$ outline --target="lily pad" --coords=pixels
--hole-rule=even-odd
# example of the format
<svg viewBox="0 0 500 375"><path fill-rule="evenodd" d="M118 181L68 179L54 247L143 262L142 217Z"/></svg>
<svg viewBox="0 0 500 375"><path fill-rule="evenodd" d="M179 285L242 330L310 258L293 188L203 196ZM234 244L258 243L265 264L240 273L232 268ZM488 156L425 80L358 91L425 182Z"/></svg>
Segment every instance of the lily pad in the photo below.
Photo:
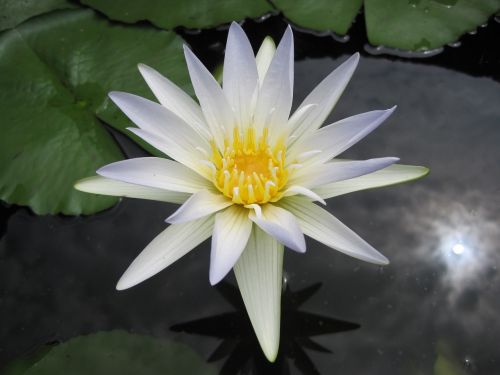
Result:
<svg viewBox="0 0 500 375"><path fill-rule="evenodd" d="M474 30L500 10L500 0L408 0L402 1L382 0L339 0L334 2L327 0L273 0L272 4L289 20L297 26L317 31L332 31L342 35L346 34L363 3L369 43L413 51L423 51L441 47L460 38L464 33ZM270 12L273 8L264 0L247 1L243 0L188 0L180 2L173 0L147 0L140 2L132 0L117 1L109 0L80 0L84 4L88 5L103 13L111 19L131 23L146 20L163 29L169 29L179 26L191 28L207 28L234 20L240 20L246 17L254 18Z"/></svg>
<svg viewBox="0 0 500 375"><path fill-rule="evenodd" d="M43 357L34 363L31 359L25 361L19 360L10 365L4 373L6 375L78 375L99 374L114 375L155 375L159 374L166 375L188 374L193 375L213 375L217 373L214 367L206 364L200 356L186 345L163 339L159 339L147 336L128 333L124 331L113 331L109 332L103 332L77 337L59 345L50 347Z"/></svg>
<svg viewBox="0 0 500 375"><path fill-rule="evenodd" d="M14 27L20 23L32 17L49 12L53 10L74 8L77 6L68 0L25 0L21 1L17 0L0 0L0 31Z"/></svg>
<svg viewBox="0 0 500 375"><path fill-rule="evenodd" d="M458 40L462 34L474 30L500 9L500 0L414 0L404 1L382 0L365 0L365 17L369 42L374 45L382 45L406 50L421 51L438 48L446 44Z"/></svg>
<svg viewBox="0 0 500 375"><path fill-rule="evenodd" d="M90 195L73 190L74 181L93 174L98 167L123 158L120 150L103 125L102 120L122 131L131 124L106 96L110 90L122 90L145 96L152 96L137 69L137 63L143 62L165 73L185 89L189 87L187 71L182 56L182 41L174 32L160 31L151 27L137 27L112 24L88 9L60 11L38 17L2 34L0 38L0 111L2 115L0 145L0 198L10 203L30 206L37 214L89 214L109 207L116 202L115 198Z"/></svg>
<svg viewBox="0 0 500 375"><path fill-rule="evenodd" d="M265 0L186 0L182 1L172 0L145 0L141 1L131 0L116 1L112 0L81 0L82 3L102 12L111 19L131 23L146 20L163 29L171 29L178 26L183 26L189 28L207 28L230 22L234 20L241 20L247 17L254 18L261 16L273 10L270 4Z"/></svg>
<svg viewBox="0 0 500 375"><path fill-rule="evenodd" d="M274 0L273 3L281 10L285 17L298 26L318 30L330 30L342 35L346 34L359 11L363 2L362 0L339 0L335 1L327 0L305 0L301 1L287 0Z"/></svg>

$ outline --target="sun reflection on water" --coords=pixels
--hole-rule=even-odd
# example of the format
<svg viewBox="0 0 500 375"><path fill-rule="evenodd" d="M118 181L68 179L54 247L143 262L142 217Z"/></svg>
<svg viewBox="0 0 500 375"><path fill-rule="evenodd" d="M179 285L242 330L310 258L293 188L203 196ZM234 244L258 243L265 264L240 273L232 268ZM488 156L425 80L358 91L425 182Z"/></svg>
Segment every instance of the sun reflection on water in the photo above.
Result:
<svg viewBox="0 0 500 375"><path fill-rule="evenodd" d="M459 243L455 243L452 247L452 251L457 255L461 255L463 254L465 250L465 246L462 243L458 242Z"/></svg>
<svg viewBox="0 0 500 375"><path fill-rule="evenodd" d="M419 245L413 250L413 261L418 263L429 262L441 270L436 269L437 275L443 287L448 288L450 301L454 301L464 293L471 290L477 290L478 286L494 276L499 255L498 248L498 239L500 235L500 229L490 212L489 208L466 205L467 200L460 202L435 193L429 194L426 204L420 204L406 219L419 241ZM471 197L469 201L475 201Z"/></svg>

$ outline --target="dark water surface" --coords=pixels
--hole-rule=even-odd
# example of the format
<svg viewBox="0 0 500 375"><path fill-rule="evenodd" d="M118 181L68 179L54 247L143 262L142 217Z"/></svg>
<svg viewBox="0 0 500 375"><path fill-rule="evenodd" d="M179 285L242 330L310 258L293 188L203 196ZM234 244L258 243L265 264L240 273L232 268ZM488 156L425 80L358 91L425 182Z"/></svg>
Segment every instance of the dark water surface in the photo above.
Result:
<svg viewBox="0 0 500 375"><path fill-rule="evenodd" d="M500 84L490 77L498 77L499 66L486 68L488 77L475 76L427 63L371 57L365 54L352 80L329 120L334 120L362 112L399 105L397 111L386 123L344 155L350 158L399 156L402 163L429 166L432 173L425 179L406 185L355 193L329 200L327 208L390 259L392 264L383 268L357 261L310 240L306 255L287 251L285 258L286 281L280 357L275 365L265 363L240 303L233 276L217 290L208 283L209 241L204 244L155 277L131 289L117 293L115 283L132 260L165 227L164 220L175 209L174 205L127 199L109 211L89 217L37 217L24 208L3 208L0 247L0 361L2 365L48 342L61 341L84 334L117 329L182 341L208 359L218 347L216 365L227 374L254 372L260 374L496 374L500 373L500 274ZM332 50L332 57L308 57L296 62L296 97L298 103L322 78L349 56ZM297 35L297 56L329 55L328 51L314 54L313 36ZM266 22L254 39L281 27L281 22ZM218 46L198 46L214 64ZM143 152L119 136L130 157ZM223 31L197 37L224 43ZM344 52L353 46L332 43ZM453 372L444 372L443 368L454 368ZM482 71L475 66L474 75Z"/></svg>

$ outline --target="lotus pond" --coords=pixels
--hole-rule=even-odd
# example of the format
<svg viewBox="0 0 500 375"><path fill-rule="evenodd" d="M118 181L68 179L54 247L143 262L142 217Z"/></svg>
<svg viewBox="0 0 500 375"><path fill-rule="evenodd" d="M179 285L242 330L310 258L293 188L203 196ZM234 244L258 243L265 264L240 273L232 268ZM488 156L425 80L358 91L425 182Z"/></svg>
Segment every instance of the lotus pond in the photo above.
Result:
<svg viewBox="0 0 500 375"><path fill-rule="evenodd" d="M424 0L394 2L392 6L382 0L339 2L329 7L326 1L229 1L173 3L149 0L145 3L86 0L80 1L0 2L0 129L0 373L5 375L60 374L428 374L440 375L500 374L500 273L500 66L498 1ZM140 199L97 196L76 191L73 186L77 180L92 175L105 164L124 159L163 154L126 130L132 124L105 95L115 89L153 98L135 66L139 63L149 64L193 95L181 47L185 42L216 77L221 74L229 22L236 19L241 24L256 52L266 35L279 42L288 24L292 25L295 48L294 110L320 81L357 51L361 54L358 68L326 123L331 123L358 113L398 106L397 110L378 129L341 155L348 160L398 155L402 164L427 166L431 173L424 178L404 184L360 191L329 199L325 208L391 260L388 266L373 265L347 256L309 238L305 255L285 249L282 283L280 344L276 361L268 362L256 337L232 271L216 286L209 285L210 239L161 272L131 289L116 291L116 283L140 251L169 225L164 222L179 205Z"/></svg>

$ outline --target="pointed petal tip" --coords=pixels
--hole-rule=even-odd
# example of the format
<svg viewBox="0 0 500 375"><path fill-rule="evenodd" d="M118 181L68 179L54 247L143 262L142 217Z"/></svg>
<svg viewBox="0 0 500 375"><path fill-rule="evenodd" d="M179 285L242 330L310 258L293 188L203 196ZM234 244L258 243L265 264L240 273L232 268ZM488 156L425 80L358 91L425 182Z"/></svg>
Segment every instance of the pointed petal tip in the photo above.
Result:
<svg viewBox="0 0 500 375"><path fill-rule="evenodd" d="M241 25L237 22L236 21L232 21L230 25L229 32L231 32L231 29L238 28L236 29L241 29L242 31L242 29Z"/></svg>
<svg viewBox="0 0 500 375"><path fill-rule="evenodd" d="M137 282L131 282L131 281L126 275L126 271L125 273L119 280L115 287L117 291L120 291L128 289L138 284L141 281Z"/></svg>
<svg viewBox="0 0 500 375"><path fill-rule="evenodd" d="M112 91L108 93L108 96L114 103L116 98L118 98L119 99L121 92L117 91Z"/></svg>
<svg viewBox="0 0 500 375"><path fill-rule="evenodd" d="M193 52L191 50L187 44L183 44L183 50L185 59L188 64L195 56ZM188 66L189 68L189 65Z"/></svg>
<svg viewBox="0 0 500 375"><path fill-rule="evenodd" d="M381 158L382 160L378 159L385 165L380 168L381 169L385 168L396 163L400 161L400 158L398 157L384 157L386 158ZM377 161L377 159L373 159L371 160Z"/></svg>
<svg viewBox="0 0 500 375"><path fill-rule="evenodd" d="M214 286L220 282L225 276L220 277L220 275L214 274L211 269L209 275L209 281L211 286Z"/></svg>
<svg viewBox="0 0 500 375"><path fill-rule="evenodd" d="M349 57L347 61L355 67L358 65L360 58L360 54L361 53L357 52L355 53Z"/></svg>
<svg viewBox="0 0 500 375"><path fill-rule="evenodd" d="M96 174L97 174L103 177L107 177L105 176L106 170L106 166L104 166L96 170Z"/></svg>
<svg viewBox="0 0 500 375"><path fill-rule="evenodd" d="M112 91L108 93L108 97L121 109L123 105L124 105L128 104L130 99L133 98L141 98L136 95L125 92L119 91Z"/></svg>
<svg viewBox="0 0 500 375"><path fill-rule="evenodd" d="M400 182L400 183L409 182L413 181L418 180L427 176L430 174L431 170L430 168L423 166L413 166L415 169L419 171L418 174L416 172L412 177Z"/></svg>
<svg viewBox="0 0 500 375"><path fill-rule="evenodd" d="M298 244L298 246L295 250L300 253L305 253L306 251L306 244L304 239L304 243Z"/></svg>
<svg viewBox="0 0 500 375"><path fill-rule="evenodd" d="M349 76L348 80L350 80L350 78L353 74L359 64L360 56L359 52L356 52L344 61L337 69L341 68L345 69L345 73L348 78ZM335 70L331 73L332 75L335 71Z"/></svg>
<svg viewBox="0 0 500 375"><path fill-rule="evenodd" d="M386 266L390 264L390 262L388 258L376 249L372 247L373 251L369 254L365 254L364 256L359 256L361 257L353 256L356 258L365 262L366 262L379 266Z"/></svg>
<svg viewBox="0 0 500 375"><path fill-rule="evenodd" d="M80 191L85 191L81 189L82 185L82 184L86 178L85 178L77 180L73 185L73 188Z"/></svg>
<svg viewBox="0 0 500 375"><path fill-rule="evenodd" d="M305 253L306 251L306 245L305 236L302 234L299 238L292 242L290 242L284 245L295 251L299 253Z"/></svg>
<svg viewBox="0 0 500 375"><path fill-rule="evenodd" d="M142 76L144 77L151 74L156 73L156 70L149 66L143 63L139 63L138 62L137 67Z"/></svg>
<svg viewBox="0 0 500 375"><path fill-rule="evenodd" d="M182 223L182 220L179 220L178 217L178 210L175 211L175 212L165 219L165 222L169 224L177 224Z"/></svg>
<svg viewBox="0 0 500 375"><path fill-rule="evenodd" d="M89 188L89 182L90 182L97 176L89 176L91 177L86 177L78 180L74 183L73 187L74 189L85 193L98 194L99 194L99 191L93 191L96 189L92 189L92 183L91 183Z"/></svg>
<svg viewBox="0 0 500 375"><path fill-rule="evenodd" d="M326 205L326 203L324 199L313 191L302 186L298 185L292 185L284 192L284 196L292 196L296 194L299 195L303 195L313 200L314 201L318 201L324 205Z"/></svg>
<svg viewBox="0 0 500 375"><path fill-rule="evenodd" d="M263 352L266 358L269 362L274 363L276 360L278 355L279 347L279 338L277 344L274 345L266 348L262 347Z"/></svg>
<svg viewBox="0 0 500 375"><path fill-rule="evenodd" d="M276 44L274 40L271 36L266 36L263 40L262 44L265 44L276 49Z"/></svg>
<svg viewBox="0 0 500 375"><path fill-rule="evenodd" d="M183 50L185 54L193 54L193 53L190 48L187 44L183 44Z"/></svg>
<svg viewBox="0 0 500 375"><path fill-rule="evenodd" d="M378 255L377 258L372 259L371 262L374 264L381 266L386 266L390 264L390 263L389 259L382 254L380 253L376 254Z"/></svg>
<svg viewBox="0 0 500 375"><path fill-rule="evenodd" d="M286 29L285 34L284 32L283 38L287 37L292 45L293 45L294 41L294 37L292 28L290 24L289 24Z"/></svg>

